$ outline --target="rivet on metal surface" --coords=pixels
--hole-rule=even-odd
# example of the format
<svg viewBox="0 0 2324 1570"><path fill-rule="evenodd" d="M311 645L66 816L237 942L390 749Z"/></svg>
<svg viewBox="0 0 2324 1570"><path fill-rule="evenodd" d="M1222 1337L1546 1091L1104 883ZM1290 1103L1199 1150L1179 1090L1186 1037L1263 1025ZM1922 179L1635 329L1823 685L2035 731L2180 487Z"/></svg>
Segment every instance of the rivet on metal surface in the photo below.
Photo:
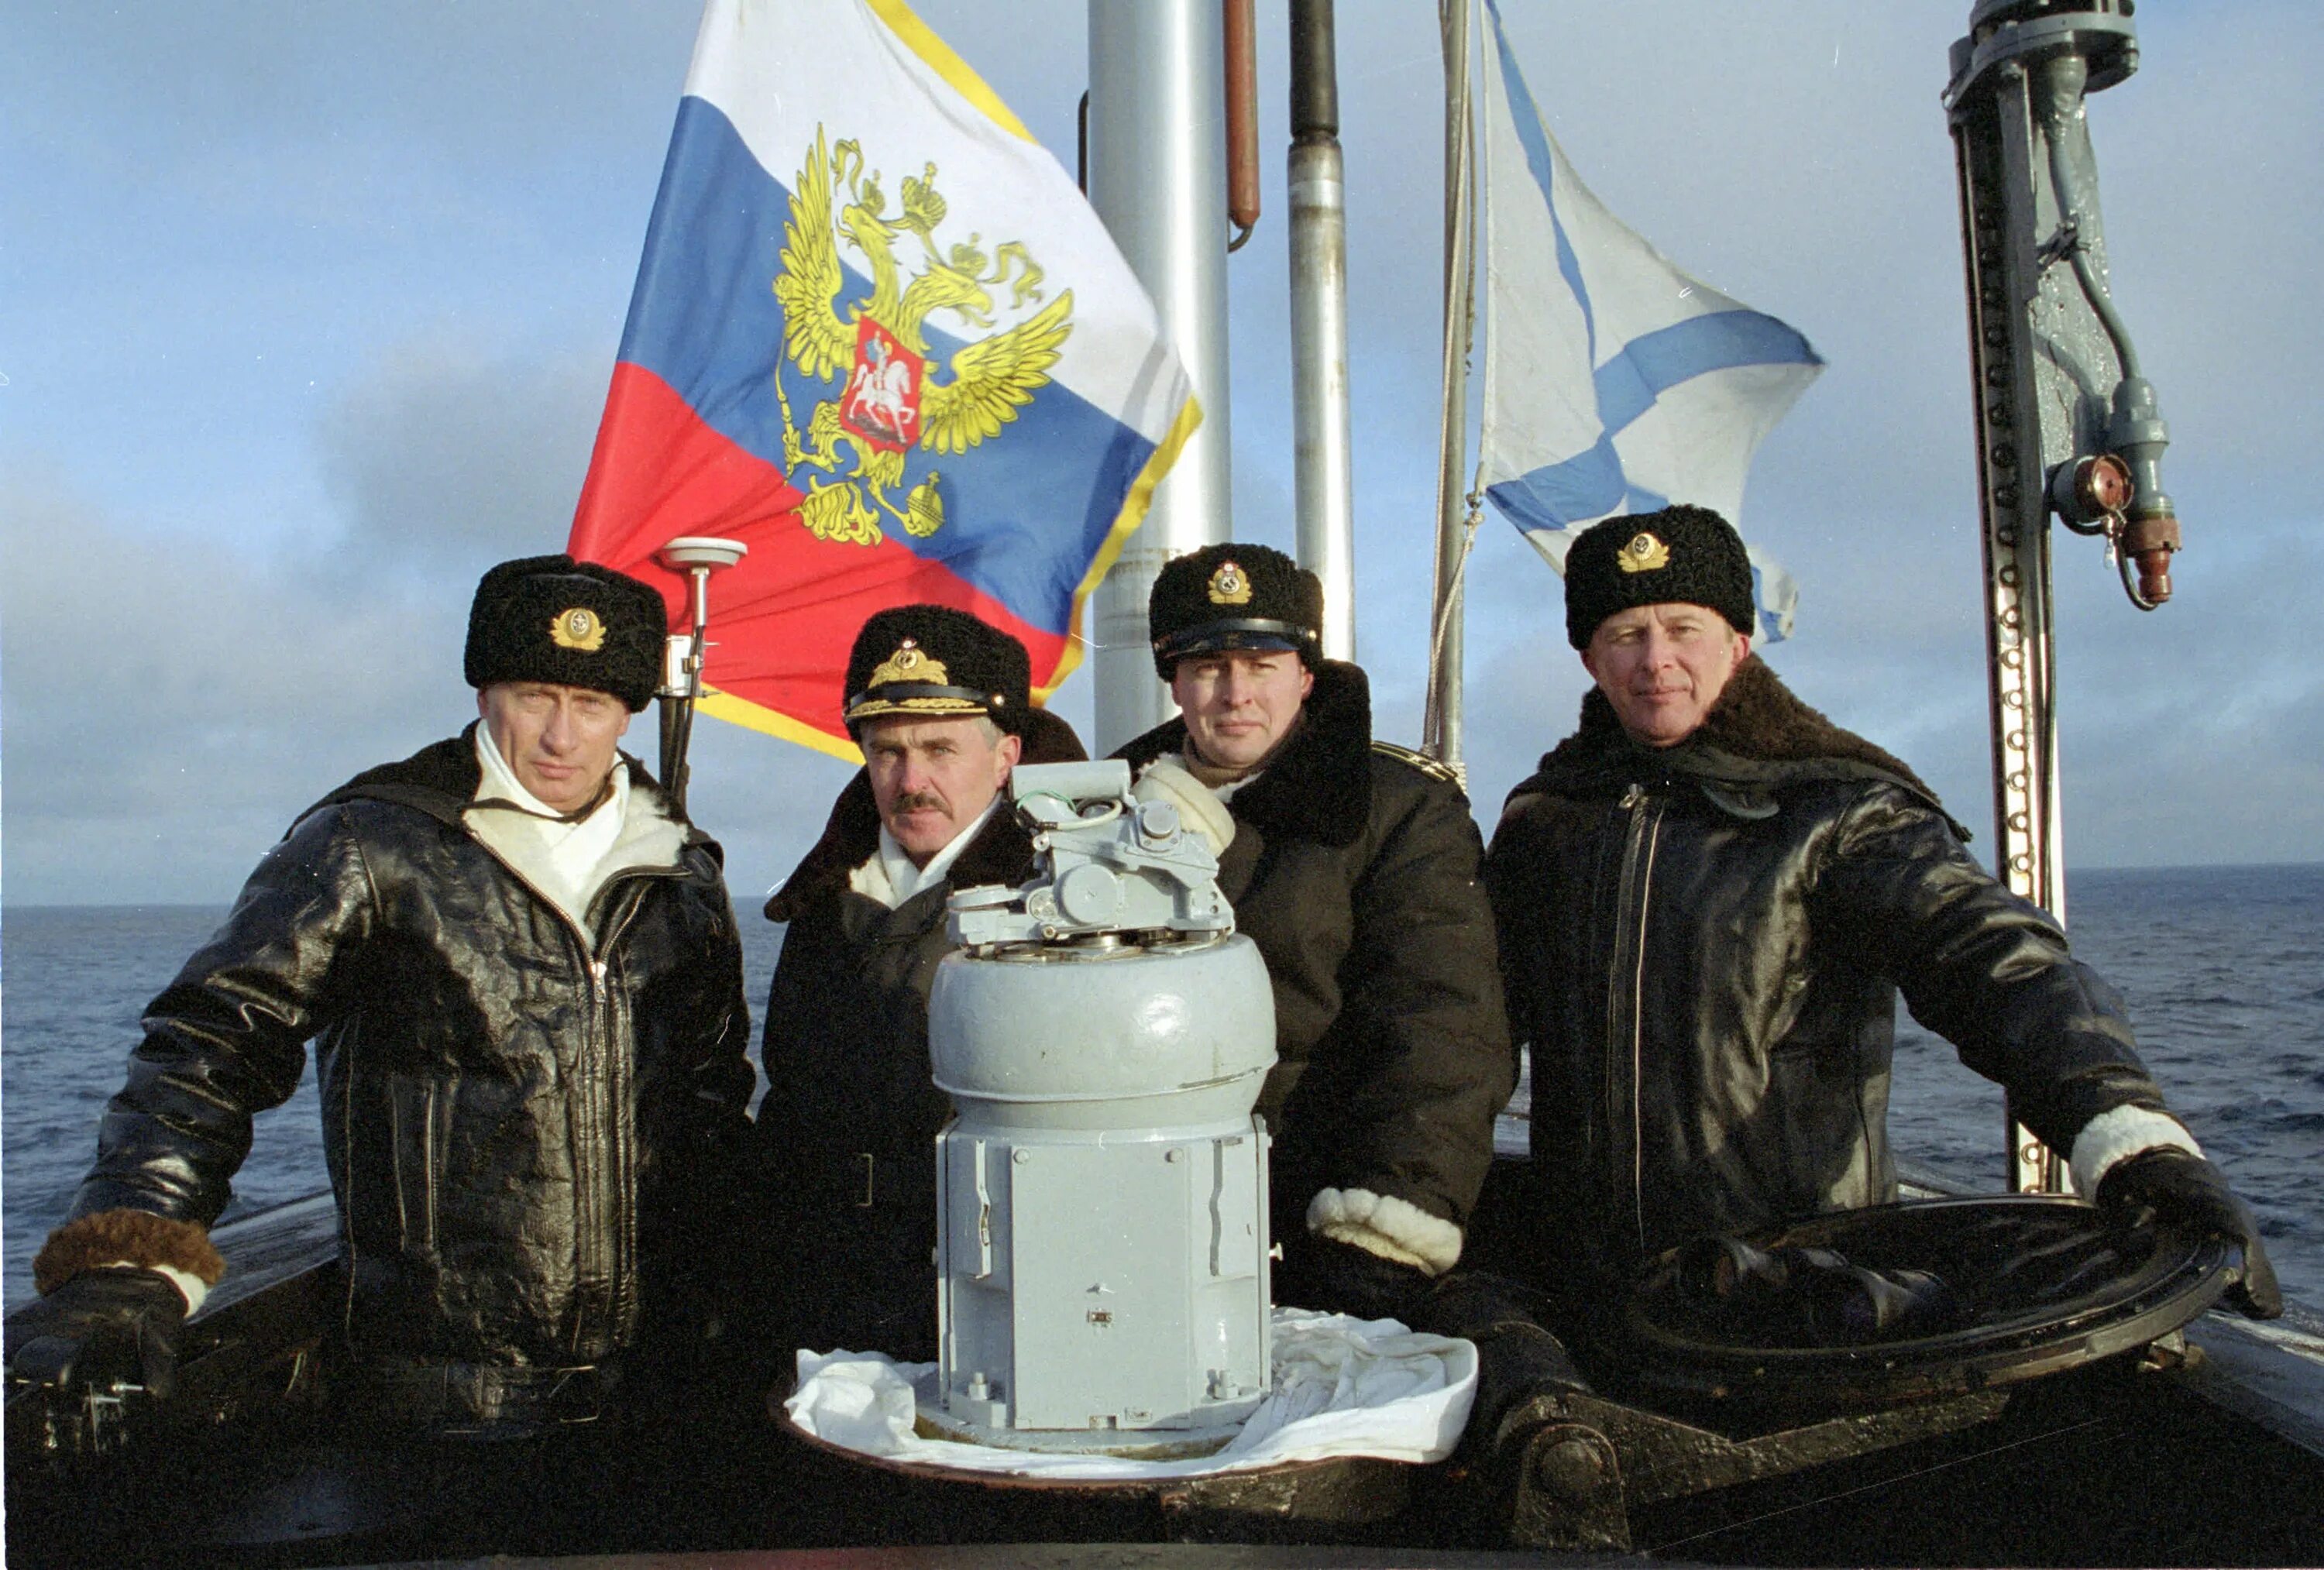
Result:
<svg viewBox="0 0 2324 1570"><path fill-rule="evenodd" d="M2021 574L2015 564L2005 564L1998 570L1997 575L2000 583L2006 586L2014 588L2018 585Z"/></svg>
<svg viewBox="0 0 2324 1570"><path fill-rule="evenodd" d="M1011 1156L1012 1162L1016 1164L1026 1164L1031 1160L1031 1152L1028 1150L1020 1147L1014 1150Z"/></svg>
<svg viewBox="0 0 2324 1570"><path fill-rule="evenodd" d="M2004 702L2006 706L2014 709L2024 709L2025 702L2024 695L2021 691L2012 690L2004 694Z"/></svg>
<svg viewBox="0 0 2324 1570"><path fill-rule="evenodd" d="M2020 730L2011 732L2006 739L2006 744L2012 751L2025 751L2027 745L2026 732Z"/></svg>

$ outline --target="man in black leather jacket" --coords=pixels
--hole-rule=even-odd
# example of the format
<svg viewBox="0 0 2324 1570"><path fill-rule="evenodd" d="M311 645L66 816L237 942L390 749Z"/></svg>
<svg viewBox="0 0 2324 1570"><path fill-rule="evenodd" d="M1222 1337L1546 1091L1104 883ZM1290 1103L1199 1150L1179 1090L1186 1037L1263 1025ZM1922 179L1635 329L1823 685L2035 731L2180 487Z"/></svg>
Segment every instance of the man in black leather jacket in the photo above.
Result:
<svg viewBox="0 0 2324 1570"><path fill-rule="evenodd" d="M1157 672L1170 684L1182 714L1125 745L1141 794L1165 794L1218 849L1218 885L1267 963L1275 1003L1277 1057L1257 1104L1270 1130L1271 1232L1283 1252L1273 1284L1277 1303L1409 1320L1462 1255L1471 1213L1491 1161L1493 1125L1516 1078L1494 951L1490 910L1477 876L1482 846L1465 796L1450 769L1372 736L1367 677L1358 666L1321 658L1322 585L1281 553L1259 545L1211 545L1166 565L1149 597Z"/></svg>
<svg viewBox="0 0 2324 1570"><path fill-rule="evenodd" d="M1565 566L1569 638L1594 679L1579 726L1510 796L1487 858L1514 1033L1531 1044L1536 1256L1551 1286L1622 1281L1661 1251L1702 1232L1745 1232L1803 1214L1882 1203L1897 1192L1886 1128L1895 996L1958 1048L1966 1064L2006 1087L2028 1127L2070 1158L2076 1189L2113 1208L2175 1211L2229 1235L2246 1252L2237 1300L2257 1316L2280 1312L2280 1299L2253 1220L2176 1119L2139 1061L2118 993L2070 955L2058 923L1979 869L1934 795L1903 763L1802 704L1749 649L1755 602L1743 543L1715 512L1676 507L1600 523L1576 540Z"/></svg>
<svg viewBox="0 0 2324 1570"><path fill-rule="evenodd" d="M659 682L666 626L662 600L649 585L595 565L553 555L506 563L485 574L474 601L465 657L481 719L459 736L358 776L307 811L255 870L225 923L150 1006L124 1087L105 1111L97 1162L34 1266L42 1298L10 1319L12 1365L127 1357L149 1388L167 1388L175 1329L224 1269L208 1237L252 1140L252 1116L290 1097L315 1041L328 1164L344 1241L345 1331L374 1402L423 1433L518 1434L600 1416L622 1365L695 1352L722 1314L716 1262L730 1257L752 1085L738 939L715 844L672 812L657 785L615 743Z"/></svg>

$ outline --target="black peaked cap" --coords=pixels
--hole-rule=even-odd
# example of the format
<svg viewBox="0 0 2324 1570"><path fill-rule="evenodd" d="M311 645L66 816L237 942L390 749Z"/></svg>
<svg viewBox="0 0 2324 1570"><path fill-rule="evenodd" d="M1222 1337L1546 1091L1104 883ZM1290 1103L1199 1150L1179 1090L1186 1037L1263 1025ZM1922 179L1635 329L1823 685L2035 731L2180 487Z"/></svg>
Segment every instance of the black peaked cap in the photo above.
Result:
<svg viewBox="0 0 2324 1570"><path fill-rule="evenodd" d="M1206 546L1167 562L1157 576L1149 597L1149 630L1157 674L1167 682L1182 658L1237 649L1296 652L1311 668L1319 661L1323 596L1320 580L1279 551L1259 545L1224 543Z"/></svg>
<svg viewBox="0 0 2324 1570"><path fill-rule="evenodd" d="M545 682L592 689L615 695L633 712L644 708L661 682L668 630L667 611L659 592L645 583L614 570L560 554L512 560L494 566L482 577L473 601L465 652L465 679L478 689L506 681Z"/></svg>
<svg viewBox="0 0 2324 1570"><path fill-rule="evenodd" d="M983 715L1009 732L1021 734L1029 705L1029 657L1019 640L964 611L939 605L918 604L882 610L867 620L854 641L846 670L844 718L853 730L864 720L892 716L941 718Z"/></svg>

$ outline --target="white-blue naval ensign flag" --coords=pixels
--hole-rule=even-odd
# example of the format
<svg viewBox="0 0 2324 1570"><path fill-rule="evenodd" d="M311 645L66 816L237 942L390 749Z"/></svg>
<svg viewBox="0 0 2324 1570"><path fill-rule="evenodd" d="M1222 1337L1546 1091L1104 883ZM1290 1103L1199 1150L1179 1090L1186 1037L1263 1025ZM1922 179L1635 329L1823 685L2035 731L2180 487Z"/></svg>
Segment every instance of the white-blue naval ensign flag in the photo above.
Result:
<svg viewBox="0 0 2324 1570"><path fill-rule="evenodd" d="M1602 519L1683 502L1710 507L1735 522L1755 448L1820 371L1822 362L1799 331L1710 287L1671 262L1609 213L1579 179L1541 119L1512 54L1497 8L1488 5L1492 24L1483 96L1488 320L1481 463L1488 496L1561 573L1566 550L1581 529ZM1789 574L1752 547L1762 642L1789 635L1798 591Z"/></svg>

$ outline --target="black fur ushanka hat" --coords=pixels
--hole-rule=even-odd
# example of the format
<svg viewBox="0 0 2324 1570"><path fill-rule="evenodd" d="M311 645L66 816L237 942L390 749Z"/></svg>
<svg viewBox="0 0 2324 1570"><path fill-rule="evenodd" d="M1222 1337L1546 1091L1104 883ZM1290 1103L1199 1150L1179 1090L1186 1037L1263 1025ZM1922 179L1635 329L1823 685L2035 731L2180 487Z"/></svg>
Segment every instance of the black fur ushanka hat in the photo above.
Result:
<svg viewBox="0 0 2324 1570"><path fill-rule="evenodd" d="M1029 704L1029 657L1019 640L964 611L938 605L920 604L886 609L869 617L854 641L845 674L844 718L853 732L865 720L891 716L945 718L982 715L1010 733L1021 733Z"/></svg>
<svg viewBox="0 0 2324 1570"><path fill-rule="evenodd" d="M1323 607L1321 580L1280 552L1263 546L1229 543L1208 546L1167 562L1157 578L1149 596L1148 619L1157 672L1164 681L1171 680L1179 659L1237 649L1296 652L1310 668L1321 658L1320 638Z"/></svg>
<svg viewBox="0 0 2324 1570"><path fill-rule="evenodd" d="M1586 649L1600 625L1617 612L1644 605L1675 602L1699 604L1719 612L1738 632L1754 633L1756 615L1752 573L1743 541L1726 519L1711 509L1675 504L1655 512L1607 519L1583 531L1571 546L1564 565L1567 629L1572 647Z"/></svg>
<svg viewBox="0 0 2324 1570"><path fill-rule="evenodd" d="M662 679L668 627L665 603L653 587L617 571L562 554L511 560L491 568L480 581L471 609L465 654L465 679L476 689L512 680L553 683L609 693L633 712L645 708Z"/></svg>

